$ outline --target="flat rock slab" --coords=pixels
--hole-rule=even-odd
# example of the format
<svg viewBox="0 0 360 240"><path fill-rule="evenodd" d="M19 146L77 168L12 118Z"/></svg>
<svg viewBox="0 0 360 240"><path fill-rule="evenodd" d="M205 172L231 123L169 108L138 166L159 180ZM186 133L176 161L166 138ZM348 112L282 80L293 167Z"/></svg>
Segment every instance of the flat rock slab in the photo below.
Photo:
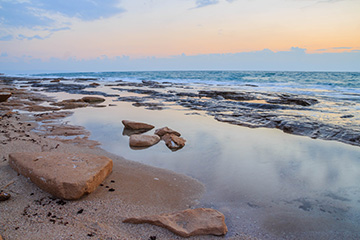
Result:
<svg viewBox="0 0 360 240"><path fill-rule="evenodd" d="M146 123L136 122L127 120L123 120L122 122L126 129L127 128L133 130L150 130L154 128L154 126Z"/></svg>
<svg viewBox="0 0 360 240"><path fill-rule="evenodd" d="M156 144L160 141L160 137L156 135L146 135L134 134L130 136L130 138L129 143L131 147L148 147L152 146Z"/></svg>
<svg viewBox="0 0 360 240"><path fill-rule="evenodd" d="M41 152L39 153L13 153L9 155L9 163L11 167L19 173L27 177L40 188L59 198L70 200L78 199L84 195L93 192L102 181L111 173L113 164L112 160L104 156L91 155L87 154L45 152Z"/></svg>
<svg viewBox="0 0 360 240"><path fill-rule="evenodd" d="M204 208L198 208L196 209L190 209L183 211L167 214L149 216L125 219L123 222L126 223L141 224L146 223L151 224L165 228L178 235L182 237L189 237L199 235L212 235L221 236L226 234L228 230L225 222L225 218L223 214L217 210Z"/></svg>

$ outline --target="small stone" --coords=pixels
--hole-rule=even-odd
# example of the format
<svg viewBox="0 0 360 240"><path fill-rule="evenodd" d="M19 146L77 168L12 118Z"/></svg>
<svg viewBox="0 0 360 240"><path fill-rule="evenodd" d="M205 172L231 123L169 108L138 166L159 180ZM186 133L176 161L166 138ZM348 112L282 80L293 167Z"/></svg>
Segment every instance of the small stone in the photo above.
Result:
<svg viewBox="0 0 360 240"><path fill-rule="evenodd" d="M172 150L174 151L180 149L184 147L185 145L186 140L183 138L173 134L165 134L162 138L162 140L164 140L167 147Z"/></svg>
<svg viewBox="0 0 360 240"><path fill-rule="evenodd" d="M136 122L127 120L123 120L122 122L126 129L127 128L133 130L150 130L154 128L154 126L146 123Z"/></svg>
<svg viewBox="0 0 360 240"><path fill-rule="evenodd" d="M221 236L226 234L228 230L225 222L225 218L223 214L217 210L204 208L200 208L196 209L188 209L184 211L167 214L149 216L130 218L124 220L123 222L126 223L141 224L146 223L151 224L165 228L178 235L182 237L189 237L199 235L212 235Z"/></svg>
<svg viewBox="0 0 360 240"><path fill-rule="evenodd" d="M11 195L8 193L4 192L0 192L0 201L5 201L10 199Z"/></svg>
<svg viewBox="0 0 360 240"><path fill-rule="evenodd" d="M12 94L9 92L0 92L0 102L4 102L8 100L7 99L11 97Z"/></svg>
<svg viewBox="0 0 360 240"><path fill-rule="evenodd" d="M160 141L160 137L156 135L143 135L135 134L130 136L130 140L129 142L131 147L149 147L154 145Z"/></svg>
<svg viewBox="0 0 360 240"><path fill-rule="evenodd" d="M157 129L155 132L155 134L161 137L165 135L166 134L173 134L177 136L181 136L182 135L178 132L167 127L162 127L164 128Z"/></svg>

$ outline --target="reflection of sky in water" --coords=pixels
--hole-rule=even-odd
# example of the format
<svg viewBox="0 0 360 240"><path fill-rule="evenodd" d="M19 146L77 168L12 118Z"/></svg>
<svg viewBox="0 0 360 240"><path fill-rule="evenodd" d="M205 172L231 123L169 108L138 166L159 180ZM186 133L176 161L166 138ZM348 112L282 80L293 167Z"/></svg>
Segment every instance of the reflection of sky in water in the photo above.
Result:
<svg viewBox="0 0 360 240"><path fill-rule="evenodd" d="M77 109L75 113L70 119L70 123L84 126L92 132L92 139L100 141L104 149L129 159L154 166L168 169L194 177L204 183L208 189L203 200L205 205L230 207L232 213L237 214L235 210L246 205L261 209L260 216L265 222L274 217L275 212L291 212L291 217L308 212L321 218L339 219L343 221L351 221L360 228L360 148L332 141L313 140L307 137L292 136L275 129L251 129L218 122L209 117L198 115L185 116L183 111L164 110L160 111L148 111L141 108L131 107L129 103L116 102L116 107ZM187 143L184 148L176 152L171 152L162 142L150 148L142 150L130 150L128 143L128 137L122 135L123 127L121 123L123 119L135 120L153 124L158 128L167 126L181 132ZM334 222L326 225L330 227L337 226ZM310 217L308 224L315 219ZM306 219L309 215L301 217ZM348 231L353 232L352 227Z"/></svg>

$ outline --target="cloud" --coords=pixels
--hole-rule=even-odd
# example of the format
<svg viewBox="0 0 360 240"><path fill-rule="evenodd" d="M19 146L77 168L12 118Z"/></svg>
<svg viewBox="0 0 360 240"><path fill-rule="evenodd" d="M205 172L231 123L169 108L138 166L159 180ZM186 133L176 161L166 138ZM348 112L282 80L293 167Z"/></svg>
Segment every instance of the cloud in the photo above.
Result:
<svg viewBox="0 0 360 240"><path fill-rule="evenodd" d="M0 55L0 57L8 57L8 54L6 52L2 52Z"/></svg>
<svg viewBox="0 0 360 240"><path fill-rule="evenodd" d="M13 36L11 35L8 35L0 37L0 41L9 41L13 39Z"/></svg>
<svg viewBox="0 0 360 240"><path fill-rule="evenodd" d="M352 47L333 47L332 49L337 50L341 49L339 50L344 49L352 49Z"/></svg>
<svg viewBox="0 0 360 240"><path fill-rule="evenodd" d="M49 38L52 34L50 34L44 37L42 37L38 35L30 36L31 37L27 36L23 35L24 34L19 34L17 38L18 40L22 40L26 39L27 40L31 40L35 39L42 40Z"/></svg>
<svg viewBox="0 0 360 240"><path fill-rule="evenodd" d="M69 30L71 26L71 19L75 18L84 21L90 21L112 17L113 16L125 12L123 8L119 7L119 0L63 0L59 1L41 0L0 0L0 31L13 30L18 32L20 31L29 30L33 31L34 36L31 38L45 39L39 35L39 32L54 32L58 31ZM29 37L19 37L16 39L28 39ZM8 38L1 37L5 39L11 40L9 36L5 36ZM17 35L13 33L12 38Z"/></svg>
<svg viewBox="0 0 360 240"><path fill-rule="evenodd" d="M196 8L199 8L204 7L209 5L213 5L219 3L219 0L196 0Z"/></svg>
<svg viewBox="0 0 360 240"><path fill-rule="evenodd" d="M206 6L218 4L221 1L219 0L196 0L196 6L195 8L207 7ZM237 0L225 0L230 3L235 1Z"/></svg>

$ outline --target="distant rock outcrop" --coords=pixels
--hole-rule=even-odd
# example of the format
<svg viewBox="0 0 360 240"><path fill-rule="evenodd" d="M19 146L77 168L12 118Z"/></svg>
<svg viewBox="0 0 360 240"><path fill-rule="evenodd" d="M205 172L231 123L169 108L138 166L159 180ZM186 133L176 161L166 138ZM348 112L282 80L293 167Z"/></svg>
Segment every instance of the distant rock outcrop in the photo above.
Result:
<svg viewBox="0 0 360 240"><path fill-rule="evenodd" d="M182 237L189 237L199 235L212 235L221 236L226 234L228 230L225 222L225 218L223 214L217 210L204 208L200 208L196 209L189 209L184 211L167 214L148 216L132 218L125 219L123 222L128 223L138 224L147 223L151 224L165 228L178 235Z"/></svg>
<svg viewBox="0 0 360 240"><path fill-rule="evenodd" d="M91 155L87 154L64 153L46 152L42 152L38 153L13 153L9 155L9 163L12 168L29 179L39 187L44 190L57 197L70 200L78 199L85 194L93 192L102 181L111 173L113 164L112 160L104 156Z"/></svg>

